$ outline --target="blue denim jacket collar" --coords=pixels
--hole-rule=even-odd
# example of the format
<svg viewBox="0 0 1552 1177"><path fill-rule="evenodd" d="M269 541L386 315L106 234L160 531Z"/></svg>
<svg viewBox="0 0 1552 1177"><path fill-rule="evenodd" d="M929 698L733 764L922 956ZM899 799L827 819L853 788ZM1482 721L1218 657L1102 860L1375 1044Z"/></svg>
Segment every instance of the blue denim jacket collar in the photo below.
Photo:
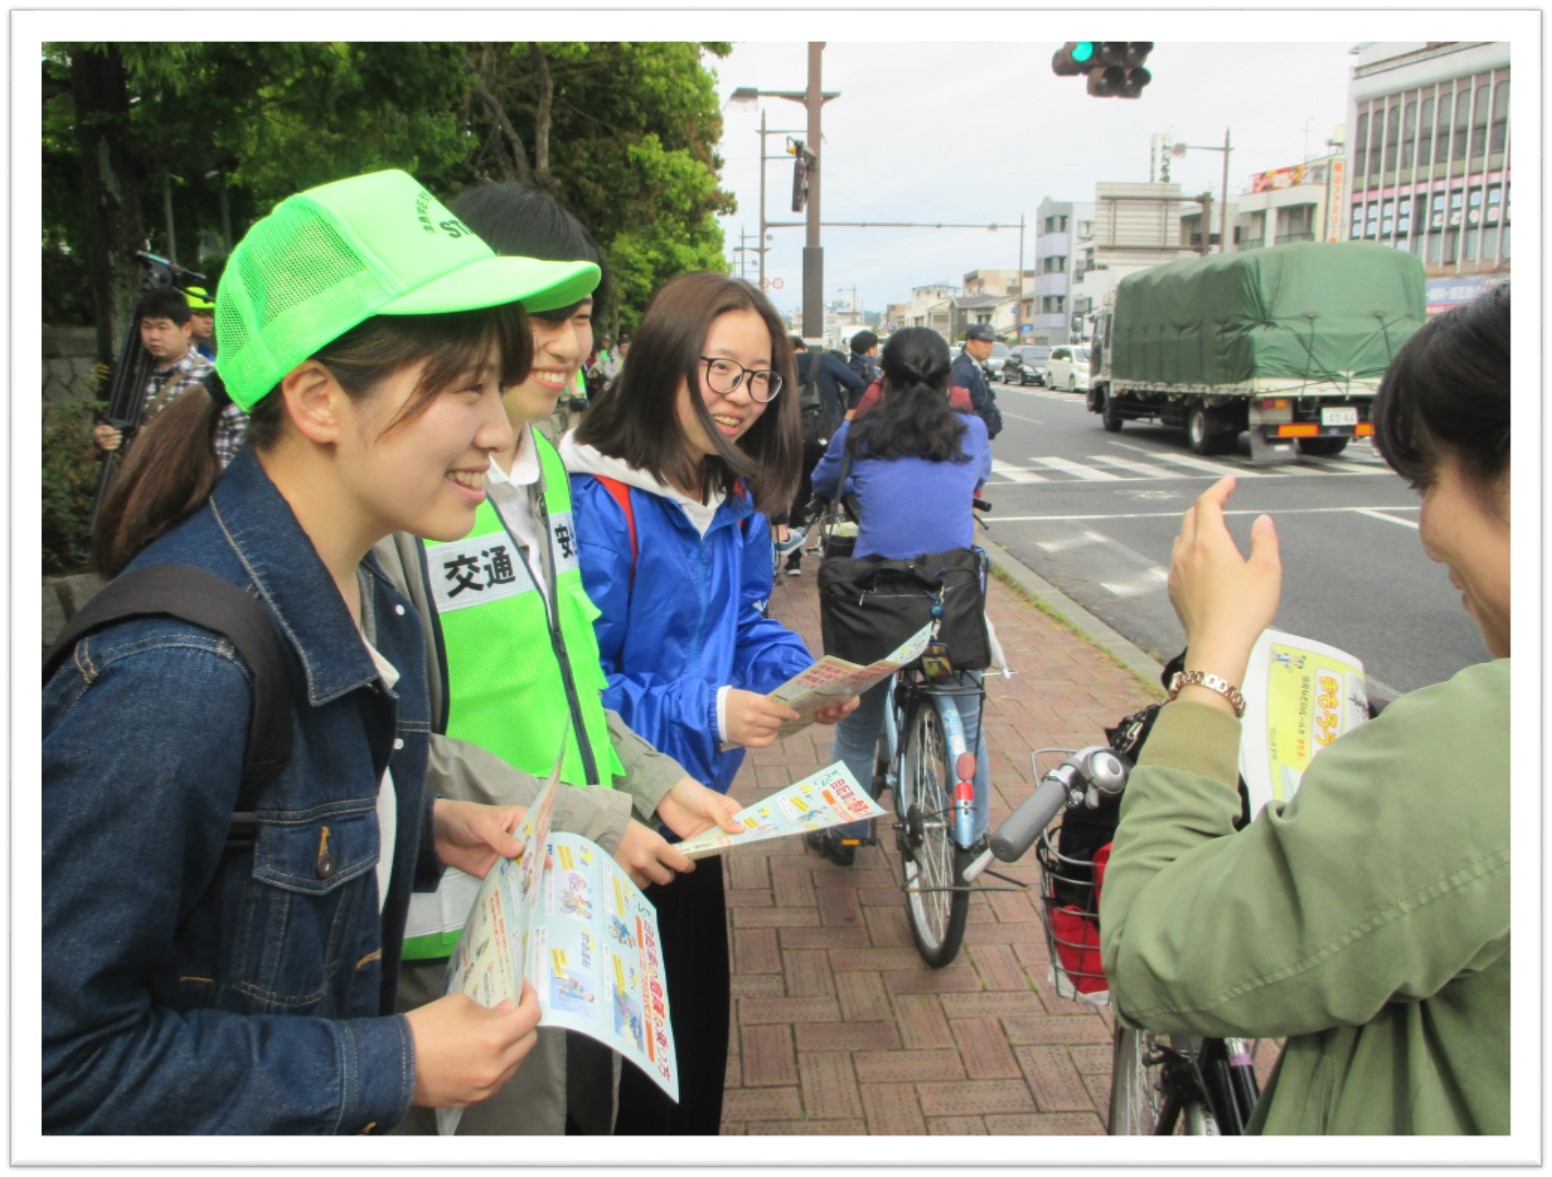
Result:
<svg viewBox="0 0 1552 1177"><path fill-rule="evenodd" d="M211 500L213 518L277 618L277 626L296 651L305 671L310 703L320 705L376 680L379 676L336 585L287 502L252 452L245 449L233 460L217 484ZM369 635L375 632L375 618L371 616L374 594L362 586L363 629ZM382 577L369 562L363 562L361 575Z"/></svg>

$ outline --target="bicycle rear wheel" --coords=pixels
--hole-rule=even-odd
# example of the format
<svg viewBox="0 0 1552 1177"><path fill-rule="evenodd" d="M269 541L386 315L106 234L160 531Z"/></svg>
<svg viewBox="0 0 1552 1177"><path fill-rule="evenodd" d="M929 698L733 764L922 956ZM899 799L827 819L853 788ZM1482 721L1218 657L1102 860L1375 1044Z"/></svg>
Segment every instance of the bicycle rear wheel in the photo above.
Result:
<svg viewBox="0 0 1552 1177"><path fill-rule="evenodd" d="M941 722L931 698L919 695L912 702L906 718L897 807L904 800L907 812L900 815L906 827L905 868L909 920L918 952L931 967L943 968L954 959L962 943L969 904L968 888L962 882L962 873L975 856L958 846L953 838L952 762Z"/></svg>
<svg viewBox="0 0 1552 1177"><path fill-rule="evenodd" d="M1168 1067L1189 1065L1165 1048L1154 1034L1117 1025L1115 1033L1108 1133L1114 1135L1220 1135L1217 1124L1205 1101L1194 1090L1195 1085L1172 1076Z"/></svg>

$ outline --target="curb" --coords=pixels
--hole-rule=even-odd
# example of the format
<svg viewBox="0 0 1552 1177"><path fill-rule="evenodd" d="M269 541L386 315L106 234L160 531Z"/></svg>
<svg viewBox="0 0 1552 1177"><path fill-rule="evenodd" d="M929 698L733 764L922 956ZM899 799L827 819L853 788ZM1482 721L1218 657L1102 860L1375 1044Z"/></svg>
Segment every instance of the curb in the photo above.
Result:
<svg viewBox="0 0 1552 1177"><path fill-rule="evenodd" d="M1032 600L1044 605L1073 628L1151 686L1159 684L1164 669L1161 663L1030 569L994 540L987 537L983 531L974 542L986 551L994 568L1005 576Z"/></svg>

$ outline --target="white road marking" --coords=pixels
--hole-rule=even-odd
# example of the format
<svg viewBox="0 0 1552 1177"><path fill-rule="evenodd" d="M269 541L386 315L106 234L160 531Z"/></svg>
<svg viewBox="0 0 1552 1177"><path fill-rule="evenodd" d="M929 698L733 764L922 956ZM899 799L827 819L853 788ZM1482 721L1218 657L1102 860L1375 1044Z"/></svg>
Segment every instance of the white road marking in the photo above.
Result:
<svg viewBox="0 0 1552 1177"><path fill-rule="evenodd" d="M1178 473L1170 471L1162 467L1125 458L1108 455L1093 455L1092 460L1132 472L1140 477L1166 479L1175 479L1181 477Z"/></svg>
<svg viewBox="0 0 1552 1177"><path fill-rule="evenodd" d="M1152 458L1190 469L1205 472L1218 477L1233 475L1237 478L1248 478L1274 476L1270 471L1253 470L1237 466L1228 466L1191 455L1153 450L1143 450L1139 447L1130 447L1149 454Z"/></svg>
<svg viewBox="0 0 1552 1177"><path fill-rule="evenodd" d="M1029 515L1021 516L999 515L994 518L997 523L1032 522L1080 522L1096 520L1166 518L1178 520L1183 512L1177 510L1152 512L1115 512L1062 515ZM1227 516L1256 516L1270 514L1277 518L1294 515L1348 513L1364 514L1397 511L1417 510L1416 507L1401 506L1277 508L1270 511L1258 510L1230 510L1223 512ZM1392 518L1391 522L1403 522Z"/></svg>
<svg viewBox="0 0 1552 1177"><path fill-rule="evenodd" d="M992 462L992 473L1003 477L1013 482L1024 483L1047 482L1046 478L1041 475L1030 472L1010 463L994 458Z"/></svg>
<svg viewBox="0 0 1552 1177"><path fill-rule="evenodd" d="M1070 474L1081 480L1092 481L1111 481L1120 480L1122 476L1061 457L1051 456L1031 458L1031 462L1038 462L1046 468Z"/></svg>
<svg viewBox="0 0 1552 1177"><path fill-rule="evenodd" d="M1411 520L1401 519L1385 513L1381 510L1364 508L1355 508L1356 513L1372 518L1409 527L1418 530L1419 523ZM1414 510L1418 508L1395 508L1405 510Z"/></svg>
<svg viewBox="0 0 1552 1177"><path fill-rule="evenodd" d="M1129 581L1117 582L1101 582L1101 586L1114 595L1122 598L1138 596L1157 591L1167 586L1167 570L1156 566L1148 569L1139 576Z"/></svg>
<svg viewBox="0 0 1552 1177"><path fill-rule="evenodd" d="M1105 535L1086 529L1051 541L1037 542L1037 546L1049 553L1065 551L1092 544L1112 542Z"/></svg>

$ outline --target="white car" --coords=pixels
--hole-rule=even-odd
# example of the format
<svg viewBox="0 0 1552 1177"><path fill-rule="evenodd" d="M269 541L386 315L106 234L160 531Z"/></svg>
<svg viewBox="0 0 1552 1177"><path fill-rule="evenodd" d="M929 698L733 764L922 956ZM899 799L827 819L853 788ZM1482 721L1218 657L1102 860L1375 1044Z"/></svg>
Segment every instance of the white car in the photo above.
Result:
<svg viewBox="0 0 1552 1177"><path fill-rule="evenodd" d="M1052 348L1046 367L1044 384L1047 388L1075 392L1089 388L1090 362L1090 350L1088 346L1074 345L1059 345Z"/></svg>

